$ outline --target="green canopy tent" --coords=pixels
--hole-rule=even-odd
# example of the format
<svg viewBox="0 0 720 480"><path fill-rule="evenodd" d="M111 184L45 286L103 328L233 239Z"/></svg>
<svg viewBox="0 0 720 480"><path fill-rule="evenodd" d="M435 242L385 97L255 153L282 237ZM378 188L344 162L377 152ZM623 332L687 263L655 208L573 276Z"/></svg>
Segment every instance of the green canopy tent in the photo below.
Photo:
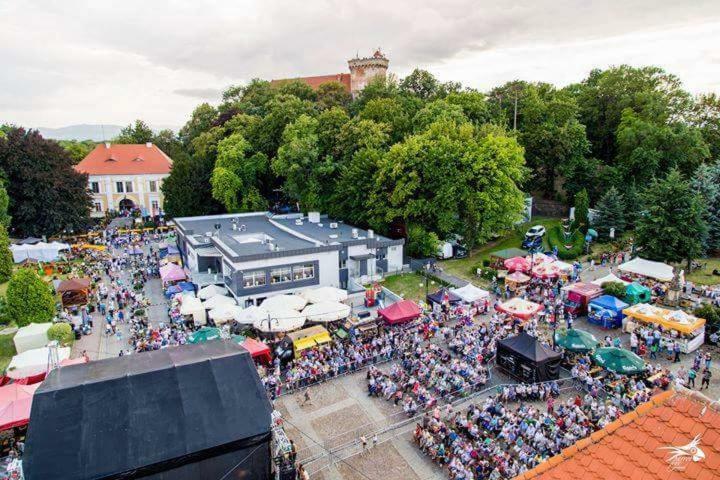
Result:
<svg viewBox="0 0 720 480"><path fill-rule="evenodd" d="M203 327L189 335L188 339L188 343L193 344L204 343L208 341L217 339L221 338L221 333L218 328L210 327Z"/></svg>
<svg viewBox="0 0 720 480"><path fill-rule="evenodd" d="M619 348L611 347L604 347L596 350L591 357L596 364L610 371L621 374L630 375L639 374L645 372L646 366L643 359L631 351Z"/></svg>
<svg viewBox="0 0 720 480"><path fill-rule="evenodd" d="M586 353L596 348L599 343L595 337L590 333L582 330L570 329L563 331L556 331L555 336L555 343L568 351L580 353Z"/></svg>
<svg viewBox="0 0 720 480"><path fill-rule="evenodd" d="M651 300L651 293L650 289L636 282L633 282L627 286L626 290L626 294L625 301L631 305L634 305L640 303L649 303Z"/></svg>
<svg viewBox="0 0 720 480"><path fill-rule="evenodd" d="M523 257L528 255L528 251L523 249L515 248L504 249L495 251L490 253L490 265L496 268L504 269L504 261L511 258L518 257Z"/></svg>

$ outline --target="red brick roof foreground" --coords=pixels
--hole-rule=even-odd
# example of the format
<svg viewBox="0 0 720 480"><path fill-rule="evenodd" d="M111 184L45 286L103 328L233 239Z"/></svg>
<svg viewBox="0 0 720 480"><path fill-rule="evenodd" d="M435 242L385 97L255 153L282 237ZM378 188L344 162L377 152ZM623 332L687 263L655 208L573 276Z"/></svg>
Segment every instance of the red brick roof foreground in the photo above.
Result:
<svg viewBox="0 0 720 480"><path fill-rule="evenodd" d="M339 74L315 76L272 80L272 83L276 85L292 81L300 81L305 83L315 90L323 83L334 82L340 82L349 94L351 90L351 77L349 73L339 73Z"/></svg>
<svg viewBox="0 0 720 480"><path fill-rule="evenodd" d="M700 480L720 479L720 413L715 404L710 406L710 400L698 393L683 389L682 392L670 390L655 396L646 403L584 439L515 479L520 480L538 479L545 480L606 480L625 479L642 480L659 478L665 480L685 479ZM699 435L698 447L705 457L695 461L684 455L682 461L673 465L669 461L670 451L661 447L678 447L687 445Z"/></svg>
<svg viewBox="0 0 720 480"><path fill-rule="evenodd" d="M145 144L111 144L109 149L104 144L100 144L79 163L75 167L76 171L93 175L123 175L146 174L168 174L172 166L172 160L154 144L148 148Z"/></svg>

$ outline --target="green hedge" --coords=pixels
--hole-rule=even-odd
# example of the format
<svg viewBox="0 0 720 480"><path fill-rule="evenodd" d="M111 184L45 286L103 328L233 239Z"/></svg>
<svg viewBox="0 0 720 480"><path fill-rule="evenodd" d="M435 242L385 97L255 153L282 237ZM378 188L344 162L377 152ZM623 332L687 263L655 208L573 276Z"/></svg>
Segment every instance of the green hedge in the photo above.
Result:
<svg viewBox="0 0 720 480"><path fill-rule="evenodd" d="M557 247L558 255L559 258L565 260L572 260L577 258L583 254L585 245L584 236L580 230L575 230L570 238L570 242L573 246L569 250L565 246L564 236L561 226L554 226L548 230L548 242L551 248Z"/></svg>
<svg viewBox="0 0 720 480"><path fill-rule="evenodd" d="M49 328L47 334L50 341L56 340L63 346L71 346L74 341L74 334L71 326L67 323L56 323Z"/></svg>

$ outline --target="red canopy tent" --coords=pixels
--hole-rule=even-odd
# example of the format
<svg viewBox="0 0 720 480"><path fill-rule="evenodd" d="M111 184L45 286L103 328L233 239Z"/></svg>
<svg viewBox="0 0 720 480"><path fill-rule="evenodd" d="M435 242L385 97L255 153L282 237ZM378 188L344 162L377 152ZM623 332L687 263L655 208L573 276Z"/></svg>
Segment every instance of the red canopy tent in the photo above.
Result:
<svg viewBox="0 0 720 480"><path fill-rule="evenodd" d="M509 272L513 272L517 271L526 272L530 270L530 262L527 258L523 257L514 257L504 261L504 266Z"/></svg>
<svg viewBox="0 0 720 480"><path fill-rule="evenodd" d="M543 309L543 306L539 304L525 300L519 297L514 297L509 300L496 306L496 310L500 311L500 312L509 314L517 318L525 320L529 319Z"/></svg>
<svg viewBox="0 0 720 480"><path fill-rule="evenodd" d="M271 352L269 347L263 343L255 339L248 337L243 341L241 345L247 350L248 350L252 357L253 358L265 363L269 364L271 361Z"/></svg>
<svg viewBox="0 0 720 480"><path fill-rule="evenodd" d="M15 427L26 425L29 421L33 395L40 384L28 385L14 383L0 387L0 431L9 429Z"/></svg>
<svg viewBox="0 0 720 480"><path fill-rule="evenodd" d="M383 309L378 310L378 316L379 316L385 319L386 323L393 324L404 323L417 318L422 314L421 310L417 304L409 300L402 300L404 301L397 302Z"/></svg>

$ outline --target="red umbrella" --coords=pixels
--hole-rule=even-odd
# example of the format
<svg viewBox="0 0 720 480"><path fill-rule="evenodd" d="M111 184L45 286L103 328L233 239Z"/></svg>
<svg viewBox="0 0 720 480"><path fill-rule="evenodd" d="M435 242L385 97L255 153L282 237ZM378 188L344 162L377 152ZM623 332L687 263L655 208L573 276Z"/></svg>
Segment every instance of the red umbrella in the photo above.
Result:
<svg viewBox="0 0 720 480"><path fill-rule="evenodd" d="M504 265L506 269L510 272L519 271L525 272L529 271L530 267L530 262L524 257L514 257L504 261Z"/></svg>

